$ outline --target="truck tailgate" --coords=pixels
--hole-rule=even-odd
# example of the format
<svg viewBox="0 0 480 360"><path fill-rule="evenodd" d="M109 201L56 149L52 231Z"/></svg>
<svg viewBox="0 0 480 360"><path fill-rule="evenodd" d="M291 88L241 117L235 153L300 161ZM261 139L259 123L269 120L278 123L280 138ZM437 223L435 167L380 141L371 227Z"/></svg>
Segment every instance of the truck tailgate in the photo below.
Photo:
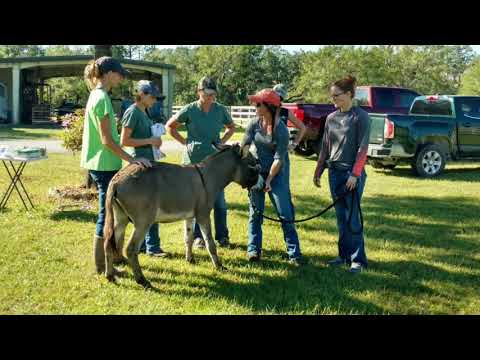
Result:
<svg viewBox="0 0 480 360"><path fill-rule="evenodd" d="M371 125L369 144L383 144L384 140L384 131L385 115L381 114L369 114Z"/></svg>

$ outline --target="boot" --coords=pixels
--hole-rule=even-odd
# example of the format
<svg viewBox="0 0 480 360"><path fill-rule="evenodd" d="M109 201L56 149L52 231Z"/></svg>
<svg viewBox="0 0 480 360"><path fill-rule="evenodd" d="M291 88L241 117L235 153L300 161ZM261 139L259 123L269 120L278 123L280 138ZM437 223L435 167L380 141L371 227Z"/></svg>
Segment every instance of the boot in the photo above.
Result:
<svg viewBox="0 0 480 360"><path fill-rule="evenodd" d="M95 266L97 274L101 274L105 273L105 258L104 245L104 241L103 237L98 236L94 234L94 256Z"/></svg>

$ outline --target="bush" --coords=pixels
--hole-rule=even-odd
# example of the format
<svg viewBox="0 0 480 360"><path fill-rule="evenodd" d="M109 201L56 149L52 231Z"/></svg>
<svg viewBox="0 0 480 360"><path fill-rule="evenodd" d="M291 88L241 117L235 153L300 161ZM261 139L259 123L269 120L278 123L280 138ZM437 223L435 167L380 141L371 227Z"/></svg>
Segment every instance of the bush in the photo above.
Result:
<svg viewBox="0 0 480 360"><path fill-rule="evenodd" d="M61 117L64 130L61 134L61 137L63 141L63 146L74 153L81 150L82 146L83 128L85 113L84 109L80 109L75 111L75 113L65 115Z"/></svg>

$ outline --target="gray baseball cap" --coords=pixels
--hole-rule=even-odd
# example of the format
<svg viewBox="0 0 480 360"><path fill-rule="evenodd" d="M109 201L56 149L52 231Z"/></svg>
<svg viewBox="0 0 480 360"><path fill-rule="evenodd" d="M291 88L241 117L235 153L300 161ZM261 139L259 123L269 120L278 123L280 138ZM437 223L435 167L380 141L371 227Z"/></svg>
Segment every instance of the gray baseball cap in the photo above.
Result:
<svg viewBox="0 0 480 360"><path fill-rule="evenodd" d="M286 89L284 84L278 84L274 86L273 89L278 95L284 99L286 99L288 95L288 93Z"/></svg>
<svg viewBox="0 0 480 360"><path fill-rule="evenodd" d="M112 57L105 56L97 59L95 61L100 70L102 74L106 74L110 71L116 72L120 74L125 77L129 75L130 73L121 65L120 61Z"/></svg>
<svg viewBox="0 0 480 360"><path fill-rule="evenodd" d="M137 91L142 92L145 94L149 94L157 98L161 98L162 96L156 84L151 81L147 80L140 80L137 85Z"/></svg>
<svg viewBox="0 0 480 360"><path fill-rule="evenodd" d="M199 82L197 88L199 90L203 90L206 94L210 94L217 93L217 87L216 83L212 78L208 77L203 77Z"/></svg>

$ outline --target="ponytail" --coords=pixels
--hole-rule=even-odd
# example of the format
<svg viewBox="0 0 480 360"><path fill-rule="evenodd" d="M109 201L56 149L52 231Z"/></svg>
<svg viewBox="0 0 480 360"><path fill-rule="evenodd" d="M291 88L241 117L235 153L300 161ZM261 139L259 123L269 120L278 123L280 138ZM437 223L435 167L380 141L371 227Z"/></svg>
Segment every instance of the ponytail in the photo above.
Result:
<svg viewBox="0 0 480 360"><path fill-rule="evenodd" d="M91 60L87 65L84 70L84 79L86 83L89 90L92 90L97 86L98 82L102 75L98 66L98 65L95 60Z"/></svg>

